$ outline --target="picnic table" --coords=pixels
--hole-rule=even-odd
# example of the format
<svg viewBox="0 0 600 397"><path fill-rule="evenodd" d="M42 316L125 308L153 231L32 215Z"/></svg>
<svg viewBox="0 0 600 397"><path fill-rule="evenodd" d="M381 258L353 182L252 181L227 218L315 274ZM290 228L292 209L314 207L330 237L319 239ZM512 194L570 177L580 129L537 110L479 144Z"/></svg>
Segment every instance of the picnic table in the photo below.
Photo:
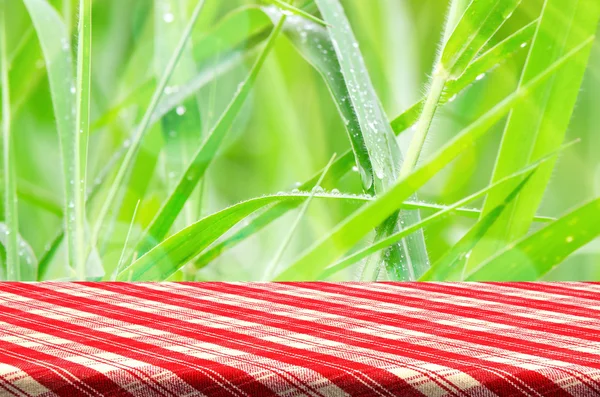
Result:
<svg viewBox="0 0 600 397"><path fill-rule="evenodd" d="M40 283L0 283L0 396L434 396L600 396L600 284L588 283L224 283L134 283L48 282Z"/></svg>

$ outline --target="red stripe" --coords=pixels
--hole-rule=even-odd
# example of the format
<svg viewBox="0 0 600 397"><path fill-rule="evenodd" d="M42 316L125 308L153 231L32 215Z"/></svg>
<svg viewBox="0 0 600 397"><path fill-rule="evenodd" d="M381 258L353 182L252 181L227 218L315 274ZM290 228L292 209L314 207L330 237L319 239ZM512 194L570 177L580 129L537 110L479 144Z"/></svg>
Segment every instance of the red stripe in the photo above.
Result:
<svg viewBox="0 0 600 397"><path fill-rule="evenodd" d="M349 306L339 305L337 314L346 315L350 312L353 318L358 318L357 312L364 313L364 320L384 324L392 325L407 329L411 329L457 340L523 353L527 353L533 356L555 359L580 365L587 365L593 368L599 368L598 356L593 354L579 352L501 335L492 334L480 331L473 331L447 325L440 326L439 324L416 318L406 317L399 314L387 314ZM389 294L378 291L365 291L366 296L358 289L332 285L325 283L304 283L282 283L301 288L312 289L331 292L346 296L352 296L364 299L377 300L382 302L399 304L399 297L404 302L407 297L398 295ZM293 297L289 304L309 307L306 298ZM438 305L442 302L435 302L435 311L447 313L441 310ZM519 344L518 348L511 348L507 343ZM328 302L326 307L331 308L335 305ZM458 315L463 314L459 311L449 314ZM599 384L594 380L590 380L595 385ZM258 290L262 293L269 294L263 290ZM579 375L588 378L584 373ZM556 351L563 354L557 356ZM580 359L587 356L588 360ZM486 344L484 338L489 340ZM498 367L494 362L493 366Z"/></svg>
<svg viewBox="0 0 600 397"><path fill-rule="evenodd" d="M574 289L572 288L568 288L570 283L565 283L561 285L541 283L529 282L498 283L490 282L485 284L503 287L512 288L529 291L535 291L566 296L570 297L579 298L585 300L600 301L600 289L598 292ZM592 285L598 285L598 283L588 283ZM588 302L589 304L593 302Z"/></svg>
<svg viewBox="0 0 600 397"><path fill-rule="evenodd" d="M132 396L100 372L76 363L46 354L38 350L28 348L3 340L0 349L0 362L9 364L20 369L56 395L68 397L85 395L98 396L96 395ZM52 367L59 375L54 377L47 367Z"/></svg>
<svg viewBox="0 0 600 397"><path fill-rule="evenodd" d="M142 299L147 299L166 303L180 307L246 321L294 332L304 335L310 335L347 344L348 345L398 355L398 350L389 347L391 340L363 334L343 329L344 334L340 334L340 328L266 312L261 310L254 310L235 305L212 301L208 302L194 299L190 297L170 292L155 290L133 284L92 283L88 286L99 288ZM402 363L398 361L379 356L375 353L366 353L360 357L369 357L397 365ZM433 376L430 372L422 370L415 366L409 367L425 376ZM452 391L435 379L431 379L450 393ZM407 390L412 387L403 380L399 379L405 385ZM415 345L410 345L406 352L413 350ZM181 310L180 313L189 313L187 311ZM380 343L378 346L373 345L374 342ZM444 383L449 383L446 379L442 379Z"/></svg>
<svg viewBox="0 0 600 397"><path fill-rule="evenodd" d="M374 390L361 382L370 382L363 374L368 374L376 382L371 382L371 386L377 388L381 394L390 394L398 384L398 378L387 371L367 365L320 353L306 351L223 329L218 330L198 324L193 324L155 314L139 312L87 298L77 297L29 284L28 290L22 294L29 296L34 291L42 293L34 299L64 306L71 307L67 302L76 302L84 306L86 312L98 314L107 317L131 323L168 331L174 334L239 350L310 369L320 374L342 389L355 394L373 395ZM363 379L357 383L356 377L337 367L351 368L355 375ZM408 395L423 396L415 390L407 390Z"/></svg>
<svg viewBox="0 0 600 397"><path fill-rule="evenodd" d="M557 302L549 302L518 296L510 296L492 292L455 287L448 283L443 285L435 283L409 283L404 287L449 294L455 296L471 297L476 299L539 310L544 310L556 313L565 314L592 319L600 319L600 311L588 308L584 308L574 305Z"/></svg>
<svg viewBox="0 0 600 397"><path fill-rule="evenodd" d="M370 349L396 354L424 361L433 362L462 371L488 387L492 384L489 378L480 373L484 370L501 369L523 381L534 390L539 389L541 384L554 389L560 395L569 395L547 378L535 372L506 364L492 363L467 355L455 354L450 351L440 350L427 346L410 344L395 340L356 333L355 338L368 338L377 341L380 345L371 344ZM226 292L238 295L304 308L345 316L350 315L354 319L385 325L390 325L400 328L409 329L432 334L440 324L430 323L423 320L407 317L397 314L386 315L381 313L334 303L330 301L326 303L306 297L288 296L250 287L216 283L203 283L199 284L183 283L199 289L207 289L219 292ZM506 396L506 380L502 377L496 377L499 389L493 391ZM351 331L345 329L343 335L352 335ZM470 337L466 336L460 340L471 342ZM464 333L465 329L458 329L459 333ZM311 327L317 327L316 323L311 323ZM451 335L441 335L451 339ZM518 393L522 393L518 388L514 390ZM394 347L386 349L386 345ZM396 349L403 349L401 353ZM424 356L430 353L430 357ZM430 359L435 357L436 361Z"/></svg>
<svg viewBox="0 0 600 397"><path fill-rule="evenodd" d="M210 376L202 376L198 371L200 366L207 372L214 372L219 375L223 383L231 379L238 380L242 390L248 395L275 396L272 391L244 372L234 367L223 365L216 362L190 356L132 339L126 338L85 327L21 311L4 306L0 312L0 319L6 322L60 337L144 362L171 371L192 387L206 394L211 393L216 396L230 396L232 392L228 391ZM35 300L92 313L87 307L65 306L66 299L61 299L48 298L40 299L36 295ZM18 295L32 297L33 285L28 285L23 291L11 287L3 289ZM9 317L8 313L22 316L22 320ZM183 364L162 358L167 357L180 360ZM26 319L37 322L33 325L27 324ZM139 322L137 324L152 327L152 325ZM94 311L95 314L104 315L102 311ZM124 316L125 320L129 322L130 317ZM78 336L72 333L79 332Z"/></svg>

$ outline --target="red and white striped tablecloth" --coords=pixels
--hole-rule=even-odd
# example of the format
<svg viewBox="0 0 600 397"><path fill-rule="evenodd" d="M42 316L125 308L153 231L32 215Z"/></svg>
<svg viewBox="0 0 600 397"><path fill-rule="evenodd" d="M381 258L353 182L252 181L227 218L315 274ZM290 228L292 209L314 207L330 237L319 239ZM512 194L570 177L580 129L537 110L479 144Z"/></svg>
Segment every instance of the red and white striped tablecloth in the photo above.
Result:
<svg viewBox="0 0 600 397"><path fill-rule="evenodd" d="M40 396L466 396L600 396L600 284L581 283L0 283L0 395Z"/></svg>

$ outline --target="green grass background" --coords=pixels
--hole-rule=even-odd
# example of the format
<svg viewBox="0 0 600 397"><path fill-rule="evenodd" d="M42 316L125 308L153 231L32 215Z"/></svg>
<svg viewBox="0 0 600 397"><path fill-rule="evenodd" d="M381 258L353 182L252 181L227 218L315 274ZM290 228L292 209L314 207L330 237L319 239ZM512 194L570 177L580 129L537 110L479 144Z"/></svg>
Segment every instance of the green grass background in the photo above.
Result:
<svg viewBox="0 0 600 397"><path fill-rule="evenodd" d="M279 37L200 188L175 224L175 231L209 214L249 198L291 190L323 168L334 153L341 154L351 146L331 96L320 75L301 56L284 36ZM59 144L46 71L40 46L27 11L21 0L6 1L8 54L15 53L10 72L13 133L18 190L19 231L40 259L62 227L63 187ZM368 69L374 87L390 120L423 96L436 56L448 5L446 0L342 0ZM171 167L181 167L185 160L179 155L193 151L220 116L251 67L253 56L230 72L215 78L195 95L198 110L188 109L179 117L192 123L180 128L191 132L189 140L172 155L168 155L168 121L155 125L144 140L137 160L138 168L126 190L123 203L115 224L100 239L105 248L102 260L107 269L113 269L120 257L133 213L137 206L131 234L139 234L151 221L173 185ZM154 78L161 59L154 24L155 18L165 17L149 0L93 0L92 114L92 126L149 78ZM556 218L578 205L600 195L600 113L597 100L600 96L600 41L595 40L566 140L581 138L581 142L560 155L538 213ZM438 111L423 151L430 154L516 88L527 51L519 51ZM200 270L185 268L172 279L217 280L259 280L281 245L298 213L295 209ZM450 204L488 185L504 127L497 124L492 131L419 190L419 198L427 203ZM87 180L90 185L135 126L151 97L151 90L120 111L108 125L92 131L89 142ZM309 206L280 261L287 264L357 208L357 203L314 199ZM600 278L600 243L597 239L580 249L543 277L547 280L596 280ZM431 262L441 257L477 220L453 215L423 231ZM203 38L226 51L228 46L210 37L211 30L229 11L252 2L240 0L207 0L193 33L192 42ZM525 1L491 41L495 43L538 16L542 1ZM50 0L68 22L76 50L78 1ZM65 247L61 247L44 278L57 279L69 277ZM359 174L354 171L335 184L341 192L362 194ZM354 280L359 272L358 264L334 276L334 280ZM93 219L101 204L105 188L88 211L88 219ZM401 149L407 150L412 131L399 137ZM195 1L180 1L188 18ZM250 26L238 25L239 32L250 34ZM177 35L166 52L167 59L178 40ZM373 239L373 233L360 244L366 246ZM185 73L184 68L177 68L174 76Z"/></svg>

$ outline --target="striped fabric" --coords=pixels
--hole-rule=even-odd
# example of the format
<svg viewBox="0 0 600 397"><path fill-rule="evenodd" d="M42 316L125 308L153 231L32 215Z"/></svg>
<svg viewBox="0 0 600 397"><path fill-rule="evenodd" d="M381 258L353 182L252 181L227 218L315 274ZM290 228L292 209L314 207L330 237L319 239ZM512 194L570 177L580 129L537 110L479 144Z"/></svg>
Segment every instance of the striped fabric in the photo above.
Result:
<svg viewBox="0 0 600 397"><path fill-rule="evenodd" d="M435 396L600 396L600 284L582 283L122 283L0 283L0 395L19 396Z"/></svg>

